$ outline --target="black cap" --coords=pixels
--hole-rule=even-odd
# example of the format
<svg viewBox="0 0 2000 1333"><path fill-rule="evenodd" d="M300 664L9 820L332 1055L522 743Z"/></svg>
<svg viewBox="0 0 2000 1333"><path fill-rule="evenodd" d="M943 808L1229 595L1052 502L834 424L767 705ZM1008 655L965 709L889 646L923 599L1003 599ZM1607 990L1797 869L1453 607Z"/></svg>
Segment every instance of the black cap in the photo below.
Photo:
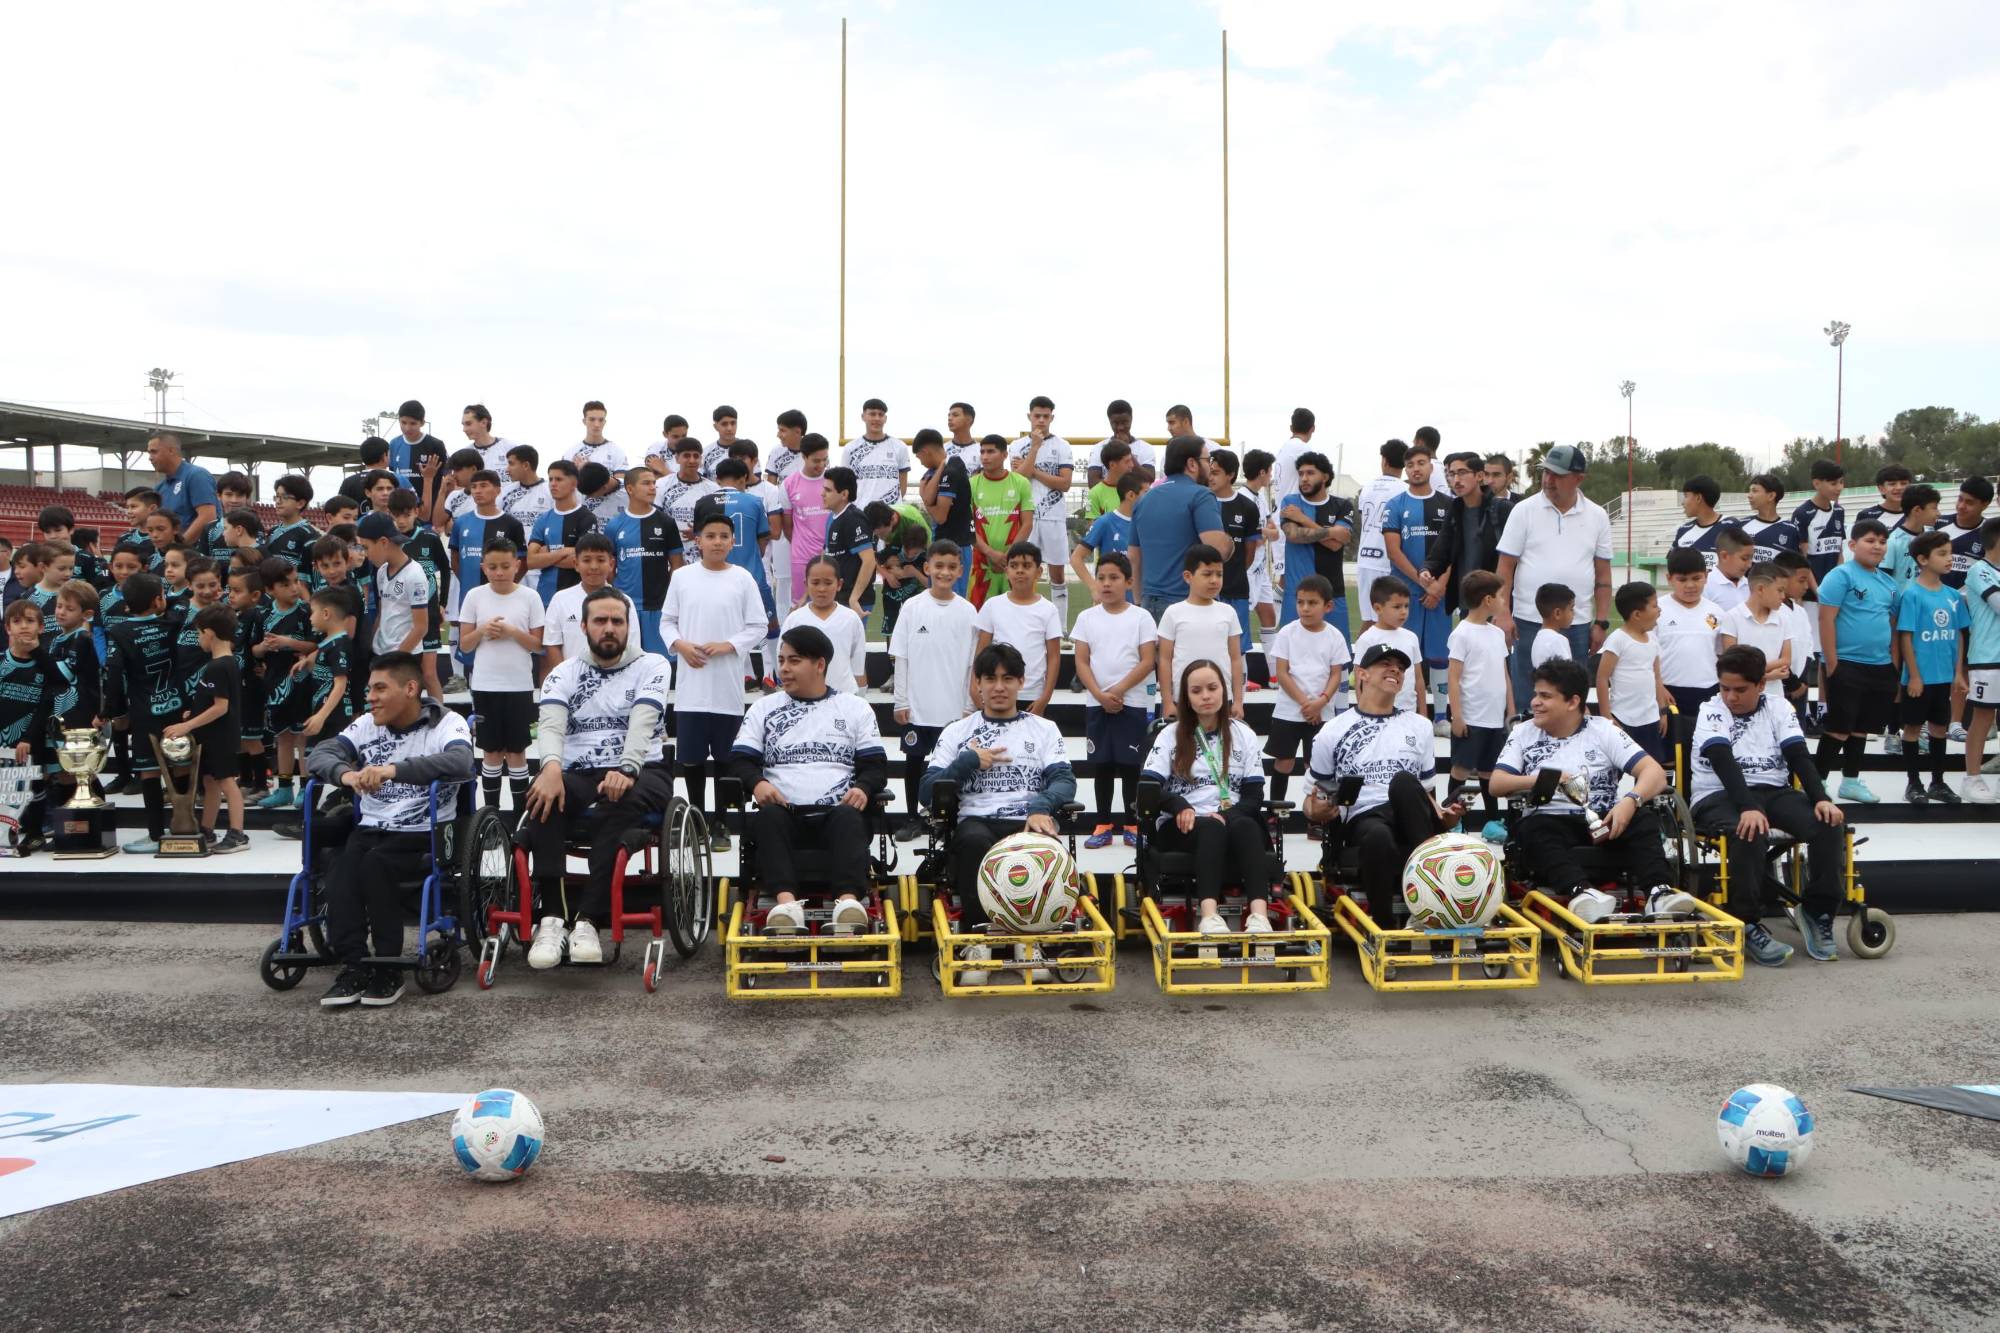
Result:
<svg viewBox="0 0 2000 1333"><path fill-rule="evenodd" d="M1359 662L1359 667L1363 669L1371 667L1386 657L1393 657L1407 670L1412 666L1411 659L1403 650L1390 643L1381 642L1372 645L1364 652Z"/></svg>
<svg viewBox="0 0 2000 1333"><path fill-rule="evenodd" d="M387 513L376 511L364 515L359 521L356 528L357 538L363 542L386 538L400 545L406 540L403 533L398 529L392 517Z"/></svg>
<svg viewBox="0 0 2000 1333"><path fill-rule="evenodd" d="M401 404L397 414L399 418L412 418L422 421L427 419L423 404L417 400L407 400Z"/></svg>

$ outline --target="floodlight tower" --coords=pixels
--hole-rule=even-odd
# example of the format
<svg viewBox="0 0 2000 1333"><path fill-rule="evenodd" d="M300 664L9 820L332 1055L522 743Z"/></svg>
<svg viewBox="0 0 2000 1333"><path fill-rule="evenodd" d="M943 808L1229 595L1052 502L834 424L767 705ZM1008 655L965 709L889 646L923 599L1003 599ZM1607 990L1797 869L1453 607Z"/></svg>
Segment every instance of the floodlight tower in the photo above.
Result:
<svg viewBox="0 0 2000 1333"><path fill-rule="evenodd" d="M1835 446L1837 462L1841 461L1843 450L1842 417L1842 401L1844 386L1844 344L1851 331L1851 324L1836 320L1829 322L1823 331L1837 351L1836 424Z"/></svg>
<svg viewBox="0 0 2000 1333"><path fill-rule="evenodd" d="M1634 465L1633 416L1633 398L1637 384L1629 379L1620 383L1620 392L1627 404L1628 410L1627 448L1628 470L1628 484L1625 508L1627 520L1627 572L1629 578L1633 560L1633 519Z"/></svg>
<svg viewBox="0 0 2000 1333"><path fill-rule="evenodd" d="M165 425L167 418L167 394L177 372L156 366L148 372L148 385L155 395L155 424Z"/></svg>

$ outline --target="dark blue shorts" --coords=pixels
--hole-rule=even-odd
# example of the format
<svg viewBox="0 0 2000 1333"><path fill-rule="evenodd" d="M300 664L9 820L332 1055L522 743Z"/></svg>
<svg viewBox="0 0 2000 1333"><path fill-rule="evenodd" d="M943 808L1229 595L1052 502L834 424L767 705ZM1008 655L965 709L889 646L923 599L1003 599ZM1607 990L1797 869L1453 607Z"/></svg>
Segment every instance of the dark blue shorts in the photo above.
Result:
<svg viewBox="0 0 2000 1333"><path fill-rule="evenodd" d="M1114 713L1101 707L1087 706L1085 710L1086 758L1093 763L1104 763L1121 768L1136 768L1142 763L1149 718L1145 709L1129 705Z"/></svg>
<svg viewBox="0 0 2000 1333"><path fill-rule="evenodd" d="M1465 736L1452 736L1449 757L1453 768L1466 770L1475 773L1490 773L1500 754L1507 734L1505 727L1489 727L1467 726Z"/></svg>
<svg viewBox="0 0 2000 1333"><path fill-rule="evenodd" d="M695 765L707 762L721 763L726 761L742 720L740 715L685 711L674 713L675 743L675 761L683 765Z"/></svg>

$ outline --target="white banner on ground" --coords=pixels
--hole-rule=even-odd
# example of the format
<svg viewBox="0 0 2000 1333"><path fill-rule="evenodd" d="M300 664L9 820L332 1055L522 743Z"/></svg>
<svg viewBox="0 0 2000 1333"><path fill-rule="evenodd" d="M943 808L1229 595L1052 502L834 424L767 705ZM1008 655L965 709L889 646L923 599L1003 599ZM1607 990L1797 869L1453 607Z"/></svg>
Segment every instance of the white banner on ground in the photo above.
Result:
<svg viewBox="0 0 2000 1333"><path fill-rule="evenodd" d="M450 1093L279 1090L82 1084L0 1084L0 1218L176 1175L318 1143L457 1109L471 1094Z"/></svg>

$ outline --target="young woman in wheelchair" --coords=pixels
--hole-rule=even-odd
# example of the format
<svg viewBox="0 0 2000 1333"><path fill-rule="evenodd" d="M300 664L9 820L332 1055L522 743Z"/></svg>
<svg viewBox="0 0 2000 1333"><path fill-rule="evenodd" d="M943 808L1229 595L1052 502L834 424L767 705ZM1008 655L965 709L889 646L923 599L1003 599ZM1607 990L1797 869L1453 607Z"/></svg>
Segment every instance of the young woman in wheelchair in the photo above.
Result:
<svg viewBox="0 0 2000 1333"><path fill-rule="evenodd" d="M1142 780L1160 783L1163 793L1162 811L1154 837L1161 853L1188 853L1194 858L1199 931L1204 934L1230 933L1218 907L1226 884L1240 884L1248 900L1242 931L1255 934L1272 930L1266 908L1272 880L1269 841L1263 813L1264 779L1260 741L1246 723L1232 719L1226 679L1220 666L1206 659L1192 663L1182 675L1175 722L1159 733L1143 766Z"/></svg>

